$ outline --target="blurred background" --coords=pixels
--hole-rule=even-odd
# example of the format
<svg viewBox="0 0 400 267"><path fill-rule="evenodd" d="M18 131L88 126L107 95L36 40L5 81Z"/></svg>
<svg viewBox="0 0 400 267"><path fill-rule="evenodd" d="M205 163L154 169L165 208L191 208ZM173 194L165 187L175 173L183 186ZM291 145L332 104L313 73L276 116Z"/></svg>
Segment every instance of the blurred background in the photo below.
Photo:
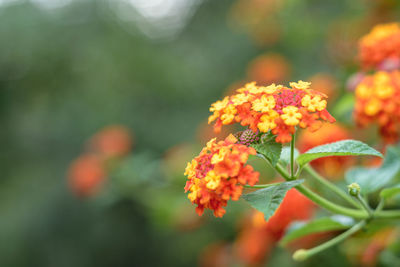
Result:
<svg viewBox="0 0 400 267"><path fill-rule="evenodd" d="M352 92L346 88L347 79L357 71L357 40L377 23L399 20L399 2L395 0L343 0L327 1L305 0L46 0L0 0L0 111L1 129L0 230L0 266L265 266L310 266L323 259L325 266L351 266L355 264L342 250L336 248L306 263L295 264L287 250L275 245L272 253L257 262L235 255L238 234L251 210L243 201L231 202L223 219L216 219L209 213L202 217L197 216L183 189L186 179L183 173L186 164L214 134L207 124L210 104L246 82L254 80L261 84L308 80L331 97L329 109L345 127L351 127ZM354 131L359 139L366 140L370 138ZM230 133L227 129L220 137Z"/></svg>

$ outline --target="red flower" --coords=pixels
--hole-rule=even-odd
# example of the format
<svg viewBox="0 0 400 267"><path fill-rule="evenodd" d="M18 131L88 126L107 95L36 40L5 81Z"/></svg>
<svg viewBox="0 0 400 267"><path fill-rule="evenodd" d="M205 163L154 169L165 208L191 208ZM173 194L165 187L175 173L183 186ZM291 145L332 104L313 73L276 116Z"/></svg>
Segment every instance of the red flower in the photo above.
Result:
<svg viewBox="0 0 400 267"><path fill-rule="evenodd" d="M70 167L68 176L70 185L72 189L77 195L86 197L95 193L98 191L105 178L106 174L104 168L103 170L102 162L97 156L88 154L80 157L73 162Z"/></svg>

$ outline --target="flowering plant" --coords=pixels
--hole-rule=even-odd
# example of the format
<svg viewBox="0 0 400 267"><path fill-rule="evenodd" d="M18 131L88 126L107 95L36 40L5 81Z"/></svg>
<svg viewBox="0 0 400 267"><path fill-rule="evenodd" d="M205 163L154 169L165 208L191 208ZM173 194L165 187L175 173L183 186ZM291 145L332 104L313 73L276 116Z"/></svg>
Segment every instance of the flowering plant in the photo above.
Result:
<svg viewBox="0 0 400 267"><path fill-rule="evenodd" d="M185 173L188 179L185 188L191 202L197 205L196 211L201 216L205 209L211 209L216 217L222 217L225 213L225 207L229 200L237 201L241 197L262 214L269 228L273 221L281 220L281 226L286 219L277 215L287 193L296 190L310 200L327 211L347 218L347 222L339 221L333 217L325 217L312 220L301 227L291 231L282 232L277 239L281 239L284 244L301 237L321 232L342 230L343 232L326 242L309 249L298 249L293 255L293 259L301 261L335 245L369 225L374 221L385 219L400 219L400 210L384 209L389 199L400 193L399 186L394 179L400 171L399 149L395 147L385 147L386 156L381 166L374 168L353 168L346 172L347 191L325 178L314 169L321 171L318 167L323 162L326 167L332 164L332 158L338 156L372 156L380 158L384 157L380 152L360 141L346 139L348 135L340 126L327 126L337 120L327 111L327 96L320 92L313 90L309 82L299 81L290 83L289 87L273 84L264 87L251 82L236 90L234 94L213 103L210 108L209 123L213 123L215 132L219 132L224 125L239 124L247 128L218 142L215 138L208 142L198 156L188 163ZM381 70L363 78L356 87L354 117L359 126L366 126L376 121L385 144L398 142L400 105L398 98L400 90L400 75L398 69L387 72ZM360 41L361 60L364 68L376 67L387 59L398 58L400 46L392 44L390 40L398 41L400 31L397 23L377 27ZM286 181L266 184L258 184L260 174L246 163L249 157L255 155L262 159ZM313 180L338 197L342 202L333 202L318 192L311 190L305 178ZM301 144L301 155L295 147L296 135L301 128L310 133L318 131L322 126L327 128L318 135L310 135L309 139ZM368 200L368 196L379 191L379 204L373 206ZM345 165L346 160L337 160L335 166ZM245 188L253 188L251 192L243 194ZM334 170L329 172L334 175L341 171ZM270 238L269 231L261 230L269 234L263 236ZM294 212L302 209L295 207ZM301 202L290 204L295 206ZM255 258L261 258L258 253ZM310 148L308 143L315 147Z"/></svg>

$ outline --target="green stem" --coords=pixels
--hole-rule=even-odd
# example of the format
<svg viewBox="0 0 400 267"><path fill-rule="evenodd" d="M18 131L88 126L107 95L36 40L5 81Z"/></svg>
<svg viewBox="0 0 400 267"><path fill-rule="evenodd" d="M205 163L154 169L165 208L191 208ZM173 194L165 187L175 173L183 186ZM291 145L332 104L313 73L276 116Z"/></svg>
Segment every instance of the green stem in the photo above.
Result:
<svg viewBox="0 0 400 267"><path fill-rule="evenodd" d="M359 219L365 219L369 217L368 215L365 211L347 208L340 205L338 205L322 197L312 191L306 187L302 185L298 185L300 186L296 186L297 190L314 202L320 206L331 212L348 216Z"/></svg>
<svg viewBox="0 0 400 267"><path fill-rule="evenodd" d="M253 185L255 186L248 185L244 185L244 187L249 188L265 188L278 185L282 183L283 182L280 182L276 183L267 184Z"/></svg>
<svg viewBox="0 0 400 267"><path fill-rule="evenodd" d="M302 185L298 185L300 186L296 186L297 190L307 197L315 203L320 206L331 212L348 216L358 219L366 219L370 216L363 210L358 210L344 207L336 204L320 196L309 189ZM374 213L374 219L400 219L400 210L393 210L387 211L379 211ZM275 168L286 180L291 180L290 176L283 167L278 163Z"/></svg>
<svg viewBox="0 0 400 267"><path fill-rule="evenodd" d="M347 238L360 230L366 225L366 221L362 220L347 231L324 243L311 249L306 250L304 249L299 250L294 253L293 257L295 260L302 261L314 255L335 245L341 242Z"/></svg>
<svg viewBox="0 0 400 267"><path fill-rule="evenodd" d="M400 219L400 210L386 210L384 211L377 212L374 214L374 218L377 219Z"/></svg>
<svg viewBox="0 0 400 267"><path fill-rule="evenodd" d="M358 208L360 207L358 203L350 196L344 191L332 183L327 180L315 171L311 166L307 165L303 169L308 172L311 176L313 178L317 181L331 190L354 207Z"/></svg>
<svg viewBox="0 0 400 267"><path fill-rule="evenodd" d="M290 146L290 175L291 179L294 179L294 157L295 141L295 134L292 134L292 138Z"/></svg>
<svg viewBox="0 0 400 267"><path fill-rule="evenodd" d="M282 177L286 179L287 180L291 180L291 177L290 176L282 166L278 163L275 167L276 171L282 175Z"/></svg>
<svg viewBox="0 0 400 267"><path fill-rule="evenodd" d="M370 219L371 217L372 219L373 213L371 209L368 204L360 194L359 193L356 197L356 198L359 202L361 205L369 215Z"/></svg>
<svg viewBox="0 0 400 267"><path fill-rule="evenodd" d="M385 201L383 197L378 204L374 212L374 214L382 210L385 204Z"/></svg>

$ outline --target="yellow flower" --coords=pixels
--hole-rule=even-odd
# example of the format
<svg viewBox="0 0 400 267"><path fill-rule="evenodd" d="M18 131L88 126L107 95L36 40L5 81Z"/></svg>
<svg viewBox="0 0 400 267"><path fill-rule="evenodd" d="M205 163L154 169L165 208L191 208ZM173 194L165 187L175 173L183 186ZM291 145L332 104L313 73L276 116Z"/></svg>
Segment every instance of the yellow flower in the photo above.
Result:
<svg viewBox="0 0 400 267"><path fill-rule="evenodd" d="M381 102L377 99L374 98L367 102L364 108L365 114L369 116L373 116L375 115L381 110L382 106Z"/></svg>
<svg viewBox="0 0 400 267"><path fill-rule="evenodd" d="M226 97L221 101L216 101L216 102L212 104L209 110L210 110L210 112L220 111L226 108L227 104L228 106L229 99L230 98Z"/></svg>
<svg viewBox="0 0 400 267"><path fill-rule="evenodd" d="M384 24L376 25L372 30L372 31L361 39L361 43L365 44L366 45L371 45L378 41L395 33L399 31L400 29L399 24L397 23L386 23L388 24Z"/></svg>
<svg viewBox="0 0 400 267"><path fill-rule="evenodd" d="M384 99L388 98L393 95L395 89L394 88L391 84L391 80L389 74L386 72L377 72L375 75L374 84L376 88L375 93L376 96L382 99Z"/></svg>
<svg viewBox="0 0 400 267"><path fill-rule="evenodd" d="M303 106L307 107L307 110L311 112L315 112L316 110L321 111L326 108L326 104L327 104L326 100L322 100L320 96L314 96L312 99L310 95L307 95L303 97L301 102Z"/></svg>
<svg viewBox="0 0 400 267"><path fill-rule="evenodd" d="M276 126L275 120L279 115L276 111L272 110L267 114L265 114L261 116L260 120L261 122L257 124L258 129L262 132L267 132L270 130L275 128Z"/></svg>
<svg viewBox="0 0 400 267"><path fill-rule="evenodd" d="M294 88L304 90L309 89L311 84L310 82L305 82L301 80L300 79L297 83L295 82L291 82L290 85L293 89Z"/></svg>
<svg viewBox="0 0 400 267"><path fill-rule="evenodd" d="M240 93L243 93L247 91L253 93L253 91L258 90L258 87L256 86L256 82L250 82L252 83L248 83L243 87L236 90L236 91Z"/></svg>
<svg viewBox="0 0 400 267"><path fill-rule="evenodd" d="M197 197L200 192L200 186L199 188L200 179L196 178L193 178L193 183L190 188L190 193L188 194L188 198L193 202Z"/></svg>
<svg viewBox="0 0 400 267"><path fill-rule="evenodd" d="M219 153L215 153L211 159L211 163L214 164L216 164L220 162L224 159L225 156L228 151L229 150L225 148L221 148L219 151Z"/></svg>
<svg viewBox="0 0 400 267"><path fill-rule="evenodd" d="M212 170L208 172L205 178L204 178L206 182L207 182L206 187L211 190L215 190L219 185L220 184L221 176L216 175L214 171Z"/></svg>
<svg viewBox="0 0 400 267"><path fill-rule="evenodd" d="M214 139L209 140L206 145L206 148L209 150L213 149L212 148L216 143L216 138L212 138Z"/></svg>
<svg viewBox="0 0 400 267"><path fill-rule="evenodd" d="M355 93L357 97L365 99L371 97L373 91L371 87L369 87L363 83L360 83L357 87Z"/></svg>
<svg viewBox="0 0 400 267"><path fill-rule="evenodd" d="M232 122L234 118L237 111L234 105L230 104L229 104L224 110L225 113L221 116L222 123L224 124L228 124Z"/></svg>
<svg viewBox="0 0 400 267"><path fill-rule="evenodd" d="M250 94L247 94L247 95L243 93L239 93L241 94L237 94L231 97L233 98L231 99L235 106L240 105L248 101L250 96Z"/></svg>
<svg viewBox="0 0 400 267"><path fill-rule="evenodd" d="M273 96L269 96L263 95L262 97L253 101L252 105L252 109L256 111L265 112L267 112L271 110L275 107L275 100Z"/></svg>
<svg viewBox="0 0 400 267"><path fill-rule="evenodd" d="M197 161L193 160L190 162L188 162L187 167L186 167L184 175L187 175L189 177L194 177L196 174L195 169L197 166Z"/></svg>
<svg viewBox="0 0 400 267"><path fill-rule="evenodd" d="M281 115L281 117L286 125L293 126L297 125L302 117L301 113L298 112L298 108L294 106L288 106L282 109L282 110L284 114Z"/></svg>
<svg viewBox="0 0 400 267"><path fill-rule="evenodd" d="M275 85L274 83L270 85L265 87L259 87L262 92L263 93L272 94L274 93L279 89L283 87L282 85Z"/></svg>

